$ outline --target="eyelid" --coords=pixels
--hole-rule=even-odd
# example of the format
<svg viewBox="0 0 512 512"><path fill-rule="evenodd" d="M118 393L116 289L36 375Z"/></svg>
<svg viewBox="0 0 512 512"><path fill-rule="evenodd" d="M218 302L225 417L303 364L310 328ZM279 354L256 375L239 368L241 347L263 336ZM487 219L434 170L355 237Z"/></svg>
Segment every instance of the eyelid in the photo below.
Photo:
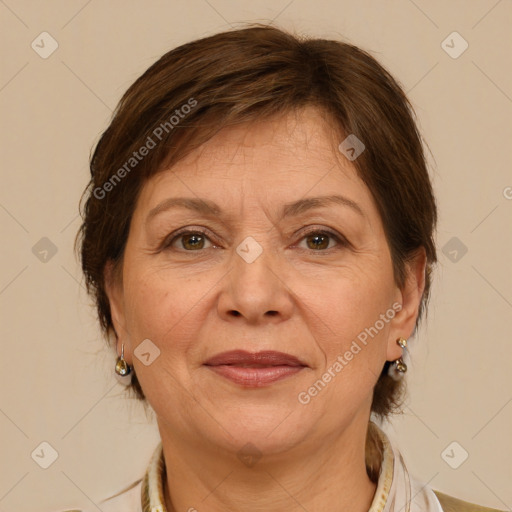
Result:
<svg viewBox="0 0 512 512"><path fill-rule="evenodd" d="M168 249L180 236L188 234L196 234L196 233L204 235L212 244L214 248L219 245L215 240L215 238L207 228L200 226L185 226L173 232L164 238L160 245L163 250ZM325 234L336 240L338 246L349 246L350 242L342 235L331 228L318 225L312 226L305 226L294 235L294 237L300 237L296 245L309 235L312 234ZM316 251L310 250L314 252L328 252L337 246L328 249L320 250ZM198 252L201 250L195 251L188 251L183 249L179 252Z"/></svg>
<svg viewBox="0 0 512 512"><path fill-rule="evenodd" d="M295 235L300 237L299 242L300 242L306 237L311 234L325 234L336 240L338 246L349 246L350 242L342 235L333 229L322 226L308 226L298 231L300 232ZM332 247L324 250L312 251L315 252L328 252L336 247Z"/></svg>
<svg viewBox="0 0 512 512"><path fill-rule="evenodd" d="M201 234L211 242L215 248L215 237L210 235L210 231L203 227L186 226L186 227L181 228L164 237L160 245L162 250L168 249L180 236L188 234ZM183 250L180 252L196 252L194 251L189 251Z"/></svg>

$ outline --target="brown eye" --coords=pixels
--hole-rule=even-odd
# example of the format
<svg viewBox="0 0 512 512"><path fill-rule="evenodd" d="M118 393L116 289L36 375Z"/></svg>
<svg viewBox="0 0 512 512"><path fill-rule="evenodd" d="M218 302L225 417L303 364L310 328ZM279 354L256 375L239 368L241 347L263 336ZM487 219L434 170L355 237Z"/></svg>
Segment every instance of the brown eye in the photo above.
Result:
<svg viewBox="0 0 512 512"><path fill-rule="evenodd" d="M329 231L324 231L314 230L316 231L311 231L304 236L302 240L305 240L307 248L314 251L324 251L333 248L337 246L345 246L346 244L343 238ZM330 241L335 241L334 246Z"/></svg>
<svg viewBox="0 0 512 512"><path fill-rule="evenodd" d="M202 249L204 246L205 239L204 235L196 233L192 234L181 235L182 240L182 244L183 248L195 250L196 249Z"/></svg>
<svg viewBox="0 0 512 512"><path fill-rule="evenodd" d="M308 247L315 250L324 249L328 248L329 244L329 236L325 234L316 234L314 235L310 235L306 237L308 243Z"/></svg>
<svg viewBox="0 0 512 512"><path fill-rule="evenodd" d="M172 248L175 249L189 251L187 252L197 251L205 248L205 244L209 239L204 232L198 231L185 231L175 235L165 246L166 249ZM176 247L176 245L179 241L179 243Z"/></svg>

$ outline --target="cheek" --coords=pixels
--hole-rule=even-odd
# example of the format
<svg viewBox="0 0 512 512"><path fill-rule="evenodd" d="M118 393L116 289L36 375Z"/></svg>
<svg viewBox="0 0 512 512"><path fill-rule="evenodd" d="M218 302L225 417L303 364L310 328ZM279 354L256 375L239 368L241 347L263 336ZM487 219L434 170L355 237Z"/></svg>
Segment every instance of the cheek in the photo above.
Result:
<svg viewBox="0 0 512 512"><path fill-rule="evenodd" d="M333 332L339 334L342 339L353 338L366 328L374 325L377 320L392 307L392 280L387 273L380 271L370 271L366 268L366 271L359 270L355 272L346 273L337 280L333 280L322 290L322 294L316 293L316 299L322 318L326 319L327 324L332 327Z"/></svg>
<svg viewBox="0 0 512 512"><path fill-rule="evenodd" d="M317 302L315 312L321 321L323 336L315 336L324 354L324 365L319 368L320 372L336 373L332 390L336 389L336 402L341 395L346 399L366 395L374 385L386 360L388 331L394 314L392 307L392 276L382 272L358 272L332 283L324 289L321 295L318 290L310 299Z"/></svg>
<svg viewBox="0 0 512 512"><path fill-rule="evenodd" d="M135 346L144 339L148 338L160 348L165 356L169 352L177 354L185 350L201 325L197 315L201 310L201 300L206 300L205 294L209 287L204 285L201 279L181 279L171 274L164 276L158 272L146 272L127 284L126 294L129 298L127 309L129 313L127 318L132 340ZM173 351L164 350L165 345L172 343Z"/></svg>
<svg viewBox="0 0 512 512"><path fill-rule="evenodd" d="M335 423L342 417L353 417L364 404L370 404L374 388L386 359L386 350L389 322L392 317L388 312L387 322L381 319L381 315L385 316L386 312L393 311L385 295L374 290L370 295L362 285L355 287L346 286L330 293L328 297L316 311L321 320L320 324L329 325L319 334L315 334L315 338L323 354L323 360L316 370L307 389L302 390L310 396L320 410Z"/></svg>
<svg viewBox="0 0 512 512"><path fill-rule="evenodd" d="M161 410L163 404L174 403L173 407L178 407L178 401L187 399L188 394L183 392L183 386L190 390L190 368L186 361L198 359L195 353L200 326L204 323L200 301L206 292L201 283L193 280L185 281L167 276L165 280L158 272L149 273L145 272L145 276L127 283L126 292L129 298L127 322L130 330L130 339L133 355L132 360L136 374L147 399L155 410ZM150 365L145 365L143 359L139 360L137 356L137 347L144 339L149 339L158 349L158 355Z"/></svg>

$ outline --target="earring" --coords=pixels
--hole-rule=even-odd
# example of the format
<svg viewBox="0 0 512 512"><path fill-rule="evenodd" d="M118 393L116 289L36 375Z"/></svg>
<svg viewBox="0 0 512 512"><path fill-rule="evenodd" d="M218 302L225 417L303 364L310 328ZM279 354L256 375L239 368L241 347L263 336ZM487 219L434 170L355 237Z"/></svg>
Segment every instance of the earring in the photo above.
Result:
<svg viewBox="0 0 512 512"><path fill-rule="evenodd" d="M396 341L399 346L403 348L406 348L407 346L407 340L405 338L401 337L396 340Z"/></svg>
<svg viewBox="0 0 512 512"><path fill-rule="evenodd" d="M130 384L132 376L132 372L130 367L124 358L124 344L122 344L121 355L117 359L115 366L115 374L118 381L125 385Z"/></svg>
<svg viewBox="0 0 512 512"><path fill-rule="evenodd" d="M402 356L393 362L395 363L389 367L388 373L393 379L398 380L402 378L407 371L407 366L404 362ZM399 346L404 349L407 347L407 339L401 337L396 340L396 342Z"/></svg>

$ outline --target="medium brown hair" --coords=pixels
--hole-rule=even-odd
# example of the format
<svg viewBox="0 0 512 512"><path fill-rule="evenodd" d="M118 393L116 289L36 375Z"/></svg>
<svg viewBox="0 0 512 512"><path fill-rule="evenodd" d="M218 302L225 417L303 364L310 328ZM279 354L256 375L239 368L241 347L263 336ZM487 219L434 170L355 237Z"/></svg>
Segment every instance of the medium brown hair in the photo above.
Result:
<svg viewBox="0 0 512 512"><path fill-rule="evenodd" d="M99 140L90 162L91 180L84 194L83 221L77 239L80 244L82 266L88 290L94 297L102 330L107 336L114 331L109 303L105 289L104 270L107 263L112 261L119 279L131 219L138 197L145 182L159 171L170 167L225 126L254 121L312 106L322 109L327 123L339 133L353 134L364 143L365 149L353 163L360 177L368 187L378 207L392 258L396 285L403 286L406 276L406 264L421 246L425 249L427 258L426 283L416 322L417 327L428 301L432 267L437 258L433 235L437 218L435 200L412 107L398 83L373 57L356 46L338 41L296 36L271 26L255 25L246 28L225 32L190 42L166 53L134 82L120 100L110 124ZM374 390L372 411L382 418L400 406L403 385L387 375L390 362L386 362ZM135 375L131 386L139 398L145 397Z"/></svg>

